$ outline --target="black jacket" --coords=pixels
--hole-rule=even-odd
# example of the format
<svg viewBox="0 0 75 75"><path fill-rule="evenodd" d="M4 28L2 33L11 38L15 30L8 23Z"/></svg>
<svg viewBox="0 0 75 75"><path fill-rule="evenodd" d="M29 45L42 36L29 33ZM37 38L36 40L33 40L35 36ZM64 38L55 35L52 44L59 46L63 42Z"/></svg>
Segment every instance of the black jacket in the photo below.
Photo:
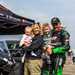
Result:
<svg viewBox="0 0 75 75"><path fill-rule="evenodd" d="M40 58L42 53L43 41L44 43L43 38L41 35L38 35L36 36L32 39L32 42L30 46L26 48L25 47L26 55L27 58L31 57L36 58Z"/></svg>

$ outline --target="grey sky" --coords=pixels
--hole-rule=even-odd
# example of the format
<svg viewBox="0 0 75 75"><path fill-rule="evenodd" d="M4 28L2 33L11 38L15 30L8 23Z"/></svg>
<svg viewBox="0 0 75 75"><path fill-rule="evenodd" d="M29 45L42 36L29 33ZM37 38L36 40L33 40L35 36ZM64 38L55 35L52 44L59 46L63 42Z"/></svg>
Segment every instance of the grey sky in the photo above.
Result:
<svg viewBox="0 0 75 75"><path fill-rule="evenodd" d="M74 46L75 42L74 40L75 36L75 33L74 35L75 29L75 24L74 26L75 22L75 0L0 0L1 5L2 4L17 14L30 18L36 20L34 21L38 21L42 23L46 22L50 23L50 19L54 16L58 16L61 20L63 24L67 27L66 29L68 30L71 35L71 47L74 48L75 48L75 44Z"/></svg>

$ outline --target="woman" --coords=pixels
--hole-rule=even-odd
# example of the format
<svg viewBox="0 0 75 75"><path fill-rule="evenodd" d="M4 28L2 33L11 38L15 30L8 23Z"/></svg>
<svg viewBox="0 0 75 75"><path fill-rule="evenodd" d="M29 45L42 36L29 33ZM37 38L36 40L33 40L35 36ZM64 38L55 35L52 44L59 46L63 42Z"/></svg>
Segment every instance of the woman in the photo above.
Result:
<svg viewBox="0 0 75 75"><path fill-rule="evenodd" d="M40 29L40 24L36 24L32 25L32 28L34 36L32 40L32 42L30 46L25 48L26 52L27 52L26 57L24 68L24 75L41 75L42 59L41 61L42 48L43 42L43 37L41 36Z"/></svg>

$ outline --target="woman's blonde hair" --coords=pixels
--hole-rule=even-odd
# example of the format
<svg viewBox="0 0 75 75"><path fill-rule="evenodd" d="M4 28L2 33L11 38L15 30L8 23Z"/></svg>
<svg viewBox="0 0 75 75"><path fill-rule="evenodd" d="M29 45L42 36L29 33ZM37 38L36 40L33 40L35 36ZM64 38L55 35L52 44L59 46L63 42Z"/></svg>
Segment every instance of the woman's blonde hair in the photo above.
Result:
<svg viewBox="0 0 75 75"><path fill-rule="evenodd" d="M32 31L34 31L35 26L38 25L40 30L40 35L41 33L41 24L40 23L36 23L32 25Z"/></svg>

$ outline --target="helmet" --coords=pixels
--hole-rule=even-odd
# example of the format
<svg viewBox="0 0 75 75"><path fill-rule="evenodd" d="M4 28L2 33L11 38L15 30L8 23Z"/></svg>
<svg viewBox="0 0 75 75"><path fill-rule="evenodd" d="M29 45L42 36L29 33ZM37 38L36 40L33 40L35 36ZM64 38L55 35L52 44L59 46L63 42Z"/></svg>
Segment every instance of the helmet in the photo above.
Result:
<svg viewBox="0 0 75 75"><path fill-rule="evenodd" d="M54 26L58 24L59 22L60 24L60 21L58 17L54 17L51 19L51 23L53 27Z"/></svg>

